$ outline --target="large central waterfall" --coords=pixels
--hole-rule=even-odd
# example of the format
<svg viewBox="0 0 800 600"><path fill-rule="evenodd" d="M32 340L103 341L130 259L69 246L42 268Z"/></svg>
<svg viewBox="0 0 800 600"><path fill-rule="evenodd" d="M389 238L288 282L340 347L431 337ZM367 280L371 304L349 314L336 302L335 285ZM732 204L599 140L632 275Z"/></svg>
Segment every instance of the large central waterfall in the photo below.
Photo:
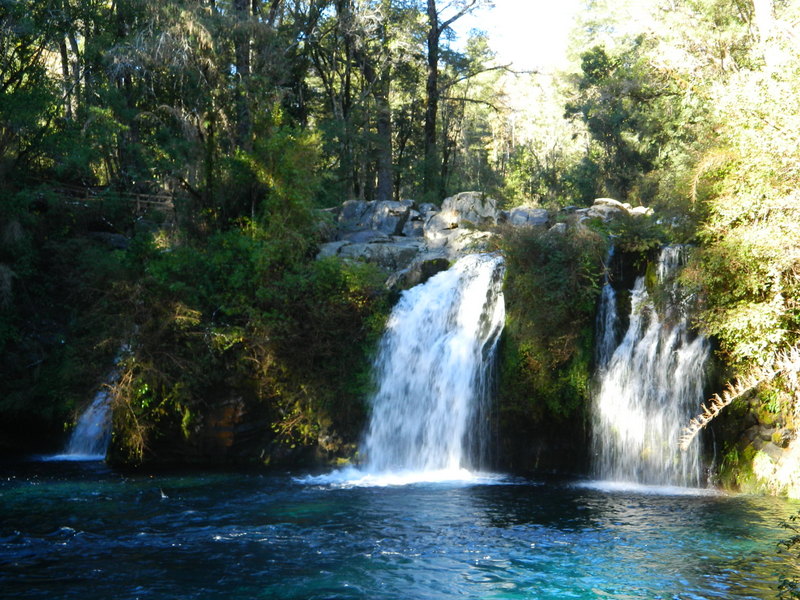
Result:
<svg viewBox="0 0 800 600"><path fill-rule="evenodd" d="M502 330L505 312L502 291L502 259L492 255L471 255L461 259L450 269L405 292L392 314L382 341L376 363L377 390L372 399L372 414L363 449L366 460L365 470L369 472L424 472L447 471L478 467L485 452L491 365L499 335Z"/></svg>
<svg viewBox="0 0 800 600"><path fill-rule="evenodd" d="M698 486L702 481L697 443L683 454L678 450L678 438L681 430L693 415L704 398L705 367L709 354L709 343L704 337L693 335L673 287L661 316L657 313L654 302L646 289L644 277L639 277L630 293L630 314L627 329L623 334L617 309L617 295L609 283L604 286L598 318L598 388L595 398L593 419L595 474L602 479L662 485ZM685 246L671 246L663 249L658 262L657 277L667 288L684 258Z"/></svg>

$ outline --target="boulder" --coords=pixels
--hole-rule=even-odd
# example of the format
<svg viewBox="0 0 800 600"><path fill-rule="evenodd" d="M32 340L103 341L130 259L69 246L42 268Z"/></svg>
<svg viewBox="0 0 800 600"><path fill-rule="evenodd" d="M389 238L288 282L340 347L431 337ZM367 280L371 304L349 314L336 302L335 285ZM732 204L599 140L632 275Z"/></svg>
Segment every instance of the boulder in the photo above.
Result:
<svg viewBox="0 0 800 600"><path fill-rule="evenodd" d="M340 250L345 246L349 245L353 242L347 241L336 241L322 244L315 259L319 260L338 255Z"/></svg>
<svg viewBox="0 0 800 600"><path fill-rule="evenodd" d="M349 231L342 232L339 234L340 240L347 241L354 243L368 243L387 242L391 241L390 235L377 230L366 229L368 230Z"/></svg>
<svg viewBox="0 0 800 600"><path fill-rule="evenodd" d="M340 230L345 231L372 230L379 231L389 235L397 235L401 233L413 204L413 200L393 201L365 201L351 200L345 202L342 206L338 216L338 225Z"/></svg>
<svg viewBox="0 0 800 600"><path fill-rule="evenodd" d="M458 226L456 221L440 212L430 213L429 218L424 222L423 230L424 238L433 245L438 246L446 244L448 238L454 234Z"/></svg>
<svg viewBox="0 0 800 600"><path fill-rule="evenodd" d="M496 225L498 217L497 201L479 192L462 192L443 201L439 215L448 228L461 227L469 225L476 227L482 227Z"/></svg>
<svg viewBox="0 0 800 600"><path fill-rule="evenodd" d="M631 209L627 212L633 216L639 217L640 216L651 216L654 212L652 208L642 206L638 206Z"/></svg>
<svg viewBox="0 0 800 600"><path fill-rule="evenodd" d="M548 231L555 234L564 235L567 233L567 224L562 222L563 223L557 223L550 228Z"/></svg>
<svg viewBox="0 0 800 600"><path fill-rule="evenodd" d="M604 221L608 221L614 218L627 213L627 211L624 207L607 204L596 204L586 210L585 215L590 218L598 218Z"/></svg>
<svg viewBox="0 0 800 600"><path fill-rule="evenodd" d="M377 265L389 271L396 271L407 268L424 247L423 240L398 237L393 237L389 241L368 243L349 243L339 248L336 255L345 259L357 260Z"/></svg>
<svg viewBox="0 0 800 600"><path fill-rule="evenodd" d="M623 203L617 200L609 198L598 198L593 201L593 206L608 206L612 207L617 208L623 211L627 211L631 209L631 205L627 203Z"/></svg>
<svg viewBox="0 0 800 600"><path fill-rule="evenodd" d="M434 275L449 268L451 263L447 258L440 254L434 253L427 253L421 255L411 263L408 267L393 274L386 283L387 287L403 289L408 289L425 282Z"/></svg>
<svg viewBox="0 0 800 600"><path fill-rule="evenodd" d="M514 207L509 211L502 211L500 214L500 221L508 223L510 225L519 227L526 226L548 226L550 219L549 214L546 209L527 206Z"/></svg>

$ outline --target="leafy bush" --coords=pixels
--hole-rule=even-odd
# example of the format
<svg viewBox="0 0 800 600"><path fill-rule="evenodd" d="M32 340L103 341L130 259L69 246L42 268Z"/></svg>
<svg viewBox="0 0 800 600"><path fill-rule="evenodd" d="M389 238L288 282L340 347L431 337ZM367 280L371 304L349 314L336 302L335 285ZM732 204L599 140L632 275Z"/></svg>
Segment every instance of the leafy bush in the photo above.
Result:
<svg viewBox="0 0 800 600"><path fill-rule="evenodd" d="M116 429L120 434L113 444L117 458L130 463L145 460L201 460L203 439L208 435L209 415L232 398L240 398L247 421L259 428L247 449L234 459L251 460L261 452L267 459L275 442L290 447L315 447L321 438L328 440L325 450L340 451L359 434L364 418L363 400L369 384L370 357L389 307L382 274L368 266L347 264L334 259L322 261L292 261L283 242L266 236L264 230L252 224L209 237L202 246L194 244L159 253L148 247L140 248L144 276L118 290L129 301L137 332L135 344L117 388Z"/></svg>

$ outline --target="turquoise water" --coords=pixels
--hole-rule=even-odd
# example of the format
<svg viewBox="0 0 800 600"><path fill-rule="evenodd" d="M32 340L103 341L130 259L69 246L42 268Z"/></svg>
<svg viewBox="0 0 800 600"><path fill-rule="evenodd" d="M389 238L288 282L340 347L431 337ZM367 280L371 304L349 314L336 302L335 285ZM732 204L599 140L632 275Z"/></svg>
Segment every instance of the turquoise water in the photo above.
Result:
<svg viewBox="0 0 800 600"><path fill-rule="evenodd" d="M777 555L776 542L787 535L779 524L800 507L779 499L717 495L676 495L676 490L616 490L603 486L518 480L377 487L335 487L298 482L290 476L253 473L196 473L124 476L96 463L56 463L0 464L0 598L162 599L390 599L501 598L513 599L774 598L779 577L794 568L785 555Z"/></svg>

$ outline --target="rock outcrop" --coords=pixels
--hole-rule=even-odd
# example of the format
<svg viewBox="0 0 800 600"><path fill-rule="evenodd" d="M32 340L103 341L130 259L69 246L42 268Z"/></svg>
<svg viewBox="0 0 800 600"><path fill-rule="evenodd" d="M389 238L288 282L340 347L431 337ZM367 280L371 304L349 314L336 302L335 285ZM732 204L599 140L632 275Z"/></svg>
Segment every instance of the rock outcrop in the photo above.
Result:
<svg viewBox="0 0 800 600"><path fill-rule="evenodd" d="M338 207L325 211L331 214L335 226L321 227L327 240L319 249L318 259L334 256L375 264L388 272L387 286L403 288L410 287L424 281L433 274L448 267L450 263L466 253L486 251L491 248L497 226L544 228L564 235L569 229L563 218L556 222L555 216L546 209L533 206L521 206L506 210L499 210L496 200L480 192L463 192L444 199L440 209L429 203L417 204L411 200L391 201L348 201ZM622 215L640 216L653 214L650 208L636 207L608 198L600 198L590 207L564 209L568 219L578 223L597 218L607 221Z"/></svg>

